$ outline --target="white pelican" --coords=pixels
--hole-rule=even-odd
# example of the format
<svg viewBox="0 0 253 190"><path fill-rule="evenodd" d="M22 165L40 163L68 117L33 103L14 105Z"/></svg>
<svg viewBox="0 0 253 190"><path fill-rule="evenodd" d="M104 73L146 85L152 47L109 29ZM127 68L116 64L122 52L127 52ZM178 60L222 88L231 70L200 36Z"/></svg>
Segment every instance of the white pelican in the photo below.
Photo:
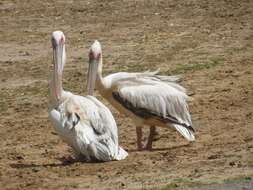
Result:
<svg viewBox="0 0 253 190"><path fill-rule="evenodd" d="M142 125L150 125L150 133L147 144L145 148L149 150L152 149L152 143L155 130L155 126L171 128L171 125L182 135L189 141L195 141L194 131L191 120L190 114L188 109L187 100L190 99L185 92L184 88L174 82L179 78L175 76L163 76L157 75L157 72L132 73L122 72L111 74L105 77L102 76L102 50L99 42L95 41L90 48L89 57L88 81L87 86L88 91L93 92L94 87L96 86L101 95L106 99L120 112L132 118L136 126L137 138L137 146L139 150L143 149L141 140L142 138Z"/></svg>
<svg viewBox="0 0 253 190"><path fill-rule="evenodd" d="M62 31L56 31L52 33L53 58L54 70L52 79L50 82L50 91L53 102L53 107L49 113L49 118L53 124L55 130L64 141L74 149L75 153L88 161L98 160L101 161L122 160L129 154L118 145L118 135L116 123L109 109L94 97L89 95L85 97L75 95L62 89L62 76L64 65L66 61L65 44L65 37Z"/></svg>

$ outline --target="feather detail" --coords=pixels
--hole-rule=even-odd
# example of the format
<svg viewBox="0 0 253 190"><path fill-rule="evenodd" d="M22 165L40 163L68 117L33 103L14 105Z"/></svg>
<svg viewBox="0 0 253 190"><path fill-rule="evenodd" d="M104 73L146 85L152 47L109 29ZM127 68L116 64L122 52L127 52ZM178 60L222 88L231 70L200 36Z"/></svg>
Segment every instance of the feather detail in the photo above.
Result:
<svg viewBox="0 0 253 190"><path fill-rule="evenodd" d="M115 121L111 113L107 107L106 107L94 97L90 96L85 97L74 95L73 94L64 100L57 108L50 111L49 115L49 119L51 120L56 131L63 140L69 145L73 148L78 155L82 155L85 159L90 161L93 160L107 161L124 159L128 153L123 154L123 149L119 152L120 148L118 144L118 135L117 126Z"/></svg>
<svg viewBox="0 0 253 190"><path fill-rule="evenodd" d="M157 78L145 76L146 77L140 77L136 75L134 76L131 72L129 78L125 77L121 80L115 80L114 86L112 94L113 98L125 108L130 111L134 114L141 118L146 119L150 119L150 118L158 120L164 123L168 123L183 127L188 130L193 134L194 130L192 124L190 114L188 108L187 101L191 98L184 92L186 91L183 87L178 84L170 82L160 82ZM181 133L187 140L193 140L192 135L188 138L185 131ZM180 131L179 127L174 127L179 131ZM147 74L147 72L143 74Z"/></svg>

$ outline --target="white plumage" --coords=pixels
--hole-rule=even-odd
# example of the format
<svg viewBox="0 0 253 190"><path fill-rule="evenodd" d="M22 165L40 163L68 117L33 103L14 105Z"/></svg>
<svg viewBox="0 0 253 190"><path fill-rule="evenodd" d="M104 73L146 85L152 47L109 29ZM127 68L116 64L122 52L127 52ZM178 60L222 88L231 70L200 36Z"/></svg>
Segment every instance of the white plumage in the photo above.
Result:
<svg viewBox="0 0 253 190"><path fill-rule="evenodd" d="M124 159L128 155L122 148L118 146L118 136L117 127L114 119L110 111L100 102L95 98L91 96L84 97L75 95L68 93L68 95L65 95L65 99L56 109L52 109L49 113L49 119L51 120L56 131L62 139L64 141L73 148L78 156L85 157L85 159L89 161L94 159L103 161L118 160Z"/></svg>
<svg viewBox="0 0 253 190"><path fill-rule="evenodd" d="M94 97L90 96L82 97L65 91L61 88L62 84L61 83L63 67L65 63L65 48L64 44L65 38L63 32L57 31L52 34L52 42L54 53L54 74L50 85L51 87L51 94L53 102L53 107L49 113L49 117L56 131L63 141L64 141L73 148L75 152L78 156L83 157L88 161L95 160L103 161L120 160L124 159L129 154L118 145L118 135L117 126L113 117L109 109Z"/></svg>
<svg viewBox="0 0 253 190"><path fill-rule="evenodd" d="M111 83L112 89L112 94L117 93L125 103L122 102L121 105L131 104L128 108L129 111L131 105L134 110L130 111L136 114L134 116L138 116L138 120L142 119L142 124L148 124L152 123L160 126L164 126L164 122L155 121L164 118L172 121L173 125L187 140L191 141L195 140L195 138L192 130L188 130L183 126L176 124L177 122L184 125L188 126L192 126L191 118L189 112L187 102L190 98L186 95L185 90L183 87L175 83L169 82L165 82L156 77L155 73L150 73L116 73L108 76L104 78L105 84ZM149 120L144 116L142 117L144 111L148 111L149 113L155 115L151 119L155 120L153 121ZM137 114L138 109L141 109L141 113ZM116 102L109 101L116 106ZM155 118L156 115L160 118ZM101 92L102 95L105 92ZM130 76L134 75L135 77Z"/></svg>
<svg viewBox="0 0 253 190"><path fill-rule="evenodd" d="M187 96L186 91L183 87L175 83L181 77L177 76L162 76L158 75L158 71L154 72L134 73L121 72L112 74L102 78L102 53L100 43L95 41L90 50L90 65L96 63L98 65L93 67L97 71L89 71L89 78L94 79L93 73L96 73L96 85L101 95L109 101L116 109L132 118L137 127L137 137L138 149L143 149L140 141L141 135L141 126L146 125L152 126L154 132L154 126L167 127L172 126L189 141L194 141L195 139L190 114L188 108L187 101L191 98ZM147 147L148 149L152 148L152 141L153 135L151 133ZM88 84L88 88L92 87Z"/></svg>

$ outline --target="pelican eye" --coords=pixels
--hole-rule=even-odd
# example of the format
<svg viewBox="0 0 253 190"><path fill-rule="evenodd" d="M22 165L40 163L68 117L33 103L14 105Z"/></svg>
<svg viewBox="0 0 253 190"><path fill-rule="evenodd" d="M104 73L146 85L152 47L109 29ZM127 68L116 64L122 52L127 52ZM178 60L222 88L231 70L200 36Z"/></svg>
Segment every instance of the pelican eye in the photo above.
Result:
<svg viewBox="0 0 253 190"><path fill-rule="evenodd" d="M56 48L57 44L56 40L52 37L51 41L52 43L53 48Z"/></svg>
<svg viewBox="0 0 253 190"><path fill-rule="evenodd" d="M99 59L101 55L101 53L96 53L92 51L91 52L90 50L89 55L90 60L99 60Z"/></svg>

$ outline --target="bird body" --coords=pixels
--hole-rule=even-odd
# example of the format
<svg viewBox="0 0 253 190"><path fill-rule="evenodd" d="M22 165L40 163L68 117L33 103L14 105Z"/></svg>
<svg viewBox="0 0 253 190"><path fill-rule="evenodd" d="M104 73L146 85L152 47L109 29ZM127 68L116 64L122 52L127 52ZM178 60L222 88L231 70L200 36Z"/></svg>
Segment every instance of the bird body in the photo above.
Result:
<svg viewBox="0 0 253 190"><path fill-rule="evenodd" d="M62 73L66 58L64 42L65 38L63 32L57 31L53 33L52 42L54 54L54 71L52 79L50 83L50 92L53 105L49 112L49 118L53 125L55 130L64 142L73 148L76 154L88 161L96 160L101 161L122 160L129 154L118 145L118 132L116 123L109 109L94 97L89 95L85 97L73 94L62 89Z"/></svg>
<svg viewBox="0 0 253 190"><path fill-rule="evenodd" d="M76 154L80 157L84 157L87 161L94 160L103 160L101 161L119 160L123 159L127 154L122 148L118 146L117 127L112 115L108 108L106 107L100 102L95 98L91 96L82 97L71 93L66 93L68 94L60 104L54 109L49 112L49 117L53 124L54 128L63 140L74 149Z"/></svg>
<svg viewBox="0 0 253 190"><path fill-rule="evenodd" d="M191 99L186 95L184 87L170 81L175 79L175 77L166 82L159 80L154 73L149 72L143 73L124 73L120 72L109 75L103 78L104 84L106 85L101 85L102 83L98 81L97 84L99 93L105 98L120 112L132 118L132 119L137 126L150 125L168 128L169 124L177 125L177 129L181 129L180 125L182 125L191 128L192 124L188 109L187 100ZM194 141L194 135L190 132L181 134L190 141Z"/></svg>
<svg viewBox="0 0 253 190"><path fill-rule="evenodd" d="M195 139L194 132L188 107L187 101L191 98L187 96L186 91L183 87L175 83L180 78L177 76L164 76L158 75L158 71L153 72L135 73L120 72L109 75L105 77L102 76L102 50L99 42L95 41L90 50L90 64L88 76L88 90L94 88L93 80L96 80L95 85L102 96L106 99L120 112L131 117L131 118L137 127L137 140L138 148L142 149L140 141L141 135L141 127L144 125L148 125L152 127L154 132L154 126L170 128L172 126L189 141L194 141ZM152 149L152 134L148 144Z"/></svg>

